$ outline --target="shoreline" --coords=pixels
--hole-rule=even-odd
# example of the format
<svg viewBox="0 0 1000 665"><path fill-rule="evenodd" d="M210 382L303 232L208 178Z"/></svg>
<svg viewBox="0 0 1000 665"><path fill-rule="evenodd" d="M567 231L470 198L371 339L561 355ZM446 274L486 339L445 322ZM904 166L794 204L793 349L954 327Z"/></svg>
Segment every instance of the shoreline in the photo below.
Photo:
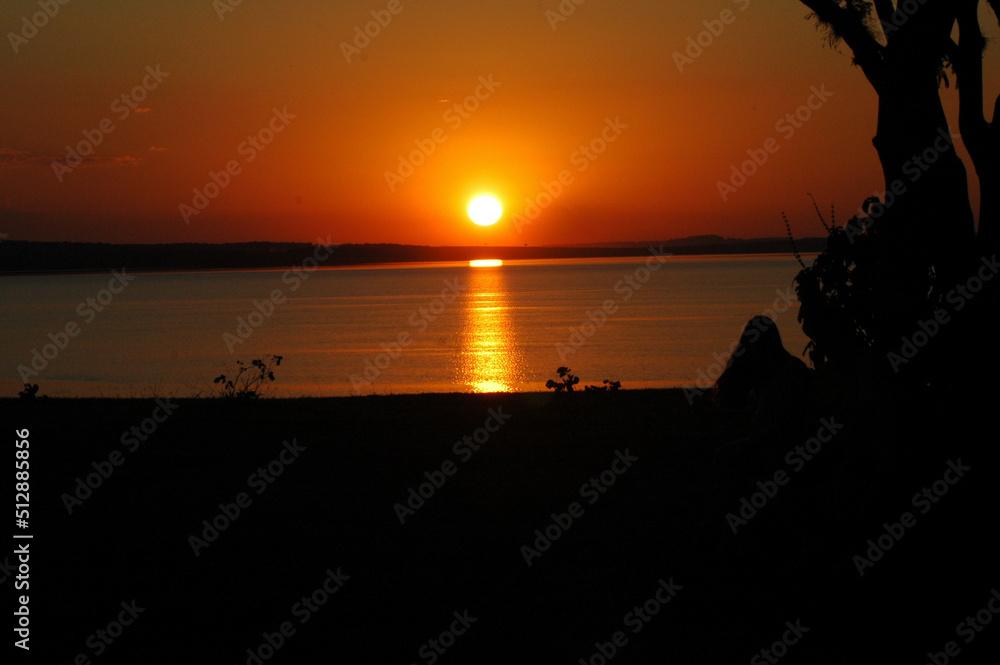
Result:
<svg viewBox="0 0 1000 665"><path fill-rule="evenodd" d="M323 265L311 270L324 271L386 269L416 269L428 267L470 267L465 260L445 261L415 261L381 262L335 265ZM125 268L129 273L140 274L162 274L166 275L195 274L278 272L297 269L301 269L299 265L243 268L228 267L216 268L158 268L140 269ZM97 275L102 275L113 269L96 268L78 270L0 271L0 277ZM783 252L755 252L731 253L722 252L718 253L683 254L668 253L663 256L679 259L699 258L754 257L771 257L788 256ZM625 255L536 259L503 259L505 266L510 262L555 261L564 262L624 259L641 259L645 256L641 254L635 255ZM815 257L819 252L799 252L802 257Z"/></svg>

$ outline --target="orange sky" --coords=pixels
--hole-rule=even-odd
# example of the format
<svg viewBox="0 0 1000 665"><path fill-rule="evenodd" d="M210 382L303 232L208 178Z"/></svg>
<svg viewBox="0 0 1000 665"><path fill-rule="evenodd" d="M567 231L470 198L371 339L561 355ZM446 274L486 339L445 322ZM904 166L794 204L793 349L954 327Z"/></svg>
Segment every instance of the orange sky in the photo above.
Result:
<svg viewBox="0 0 1000 665"><path fill-rule="evenodd" d="M0 231L10 238L123 242L206 242L273 240L439 244L537 244L659 239L706 233L744 237L784 235L780 211L788 212L797 235L822 235L806 193L812 192L825 210L834 202L843 220L880 186L880 169L870 142L875 126L876 98L847 54L828 49L800 2L751 0L680 3L586 1L556 24L557 0L375 0L307 1L247 0L219 16L226 0L173 3L72 0L34 32L22 20L40 11L37 1L5 0L0 11L0 183ZM724 202L716 183L773 136L780 148ZM494 227L476 227L464 213L468 200L483 192L494 193L505 205L505 216ZM680 72L673 56L725 9L734 19ZM809 99L813 87L834 93L792 132L775 124ZM567 184L530 223L515 226L514 219L562 173ZM196 216L181 213L228 163L234 174ZM387 22L364 48L345 49L374 12ZM1000 57L995 46L987 56L988 99L996 99ZM88 142L84 131L101 142L78 167L65 146ZM280 130L259 150L245 141L269 127ZM602 134L615 138L592 160L579 151L588 143L601 148ZM419 148L426 147L411 175L399 162ZM114 101L138 86L142 101ZM996 20L991 14L983 20L990 37L997 37Z"/></svg>

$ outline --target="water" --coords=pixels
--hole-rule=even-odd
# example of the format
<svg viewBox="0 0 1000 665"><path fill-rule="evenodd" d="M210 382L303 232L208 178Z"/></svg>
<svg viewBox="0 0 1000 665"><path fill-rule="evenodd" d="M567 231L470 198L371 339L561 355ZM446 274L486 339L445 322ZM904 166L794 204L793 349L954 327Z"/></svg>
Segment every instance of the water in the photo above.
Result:
<svg viewBox="0 0 1000 665"><path fill-rule="evenodd" d="M663 262L634 258L507 262L499 267L473 267L467 264L422 264L322 269L298 275L281 270L267 271L138 274L115 295L108 290L110 274L0 277L0 394L13 396L23 385L18 366L38 369L28 380L50 396L143 396L151 394L186 396L212 392L212 379L234 362L276 353L283 356L272 391L279 396L433 392L541 391L559 366L569 366L584 384L618 379L624 388L673 387L691 383L703 372L714 377L749 317L772 308L788 350L799 356L807 341L797 324L792 281L799 266L788 256L667 257ZM269 316L253 312L277 290L281 290ZM240 316L249 326L237 329ZM73 337L61 334L69 324Z"/></svg>

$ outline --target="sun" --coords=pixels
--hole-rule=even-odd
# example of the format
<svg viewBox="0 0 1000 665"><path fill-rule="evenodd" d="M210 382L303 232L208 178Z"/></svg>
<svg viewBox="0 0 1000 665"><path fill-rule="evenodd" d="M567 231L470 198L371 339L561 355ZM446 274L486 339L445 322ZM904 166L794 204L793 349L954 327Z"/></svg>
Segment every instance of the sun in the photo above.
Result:
<svg viewBox="0 0 1000 665"><path fill-rule="evenodd" d="M489 226L497 222L500 218L502 214L502 206L496 198L488 195L481 195L472 200L469 205L467 210L471 220L478 225L483 226Z"/></svg>

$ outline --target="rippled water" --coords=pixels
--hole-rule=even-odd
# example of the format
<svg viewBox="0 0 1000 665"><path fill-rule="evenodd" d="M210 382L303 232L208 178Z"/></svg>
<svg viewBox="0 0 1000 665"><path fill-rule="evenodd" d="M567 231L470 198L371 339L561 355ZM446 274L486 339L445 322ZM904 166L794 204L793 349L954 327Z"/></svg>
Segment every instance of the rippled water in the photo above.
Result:
<svg viewBox="0 0 1000 665"><path fill-rule="evenodd" d="M625 388L682 386L724 359L746 320L778 304L775 314L787 348L799 356L806 342L796 320L792 282L799 266L788 256L720 256L716 257L668 257L662 262L637 258L506 262L499 266L473 267L467 264L422 264L322 269L298 275L281 270L269 271L137 274L117 295L106 291L111 275L66 275L0 277L0 368L0 391L11 396L24 384L17 367L33 368L42 394L70 396L167 394L190 395L209 390L227 363L276 353L284 357L273 386L279 395L542 390L559 365L568 365L584 384L618 379ZM256 313L255 305L280 290L270 316ZM61 336L69 323L76 336Z"/></svg>

